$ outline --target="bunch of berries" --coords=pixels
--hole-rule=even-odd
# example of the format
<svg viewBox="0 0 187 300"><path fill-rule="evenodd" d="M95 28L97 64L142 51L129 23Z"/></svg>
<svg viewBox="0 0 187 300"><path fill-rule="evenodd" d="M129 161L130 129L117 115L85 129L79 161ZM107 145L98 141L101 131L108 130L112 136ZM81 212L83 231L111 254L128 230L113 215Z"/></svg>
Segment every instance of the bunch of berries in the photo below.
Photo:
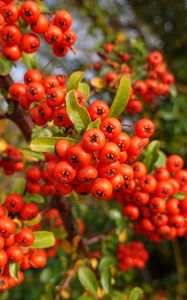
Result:
<svg viewBox="0 0 187 300"><path fill-rule="evenodd" d="M173 154L167 158L166 165L165 167L157 167L152 174L148 174L143 163L139 162L135 162L132 166L134 173L134 177L126 181L126 188L122 191L117 192L116 197L117 201L123 205L123 212L131 221L135 221L134 226L135 231L141 233L154 242L160 242L166 239L173 239L178 236L178 237L186 235L187 227L186 219L187 213L187 197L185 196L187 192L187 170L183 169L183 160L180 156Z"/></svg>
<svg viewBox="0 0 187 300"><path fill-rule="evenodd" d="M66 85L66 76L62 74L55 76L48 76L44 78L38 70L30 69L25 74L24 79L24 83L19 82L11 84L9 91L10 96L13 100L18 102L24 109L30 111L30 115L34 123L39 126L44 126L49 121L54 121L54 124L60 127L74 127L67 113L65 104L66 92L65 83ZM80 105L84 105L86 101L83 93L79 89L75 93L77 100Z"/></svg>
<svg viewBox="0 0 187 300"><path fill-rule="evenodd" d="M115 192L126 191L126 184L133 180L134 176L134 172L130 162L135 160L142 152L147 145L151 136L154 132L154 124L149 119L142 119L135 124L135 135L131 137L126 133L122 131L122 125L118 119L111 117L106 117L101 122L100 129L94 128L90 128L84 132L79 143L72 145L68 139L63 138L58 140L55 145L55 154L45 154L45 164L42 169L36 167L28 168L26 176L27 180L27 190L32 193L43 193L46 195L66 195L74 191L79 194L92 194L95 198L100 199L109 200L115 197ZM41 180L45 182L43 186Z"/></svg>
<svg viewBox="0 0 187 300"><path fill-rule="evenodd" d="M4 204L0 208L0 269L1 273L0 278L0 291L5 290L19 284L23 281L24 275L23 271L32 268L42 268L46 265L47 257L46 252L42 249L36 249L32 248L35 239L33 226L29 228L26 224L26 222L35 218L39 213L39 209L37 205L33 202L25 203L23 197L19 194L13 193L6 196ZM12 263L17 263L19 266L19 270L16 276L11 274L10 267Z"/></svg>
<svg viewBox="0 0 187 300"><path fill-rule="evenodd" d="M149 257L149 253L147 251L144 247L144 245L142 242L132 241L133 242L129 242L126 244L119 244L117 248L117 257L119 262L118 266L120 270L124 271L128 271L130 269L134 268L143 269L145 266L147 262Z"/></svg>
<svg viewBox="0 0 187 300"><path fill-rule="evenodd" d="M93 64L94 70L98 72L98 76L102 78L101 88L108 88L111 92L115 92L119 85L119 82L124 73L130 76L133 82L130 99L126 108L127 112L133 115L141 112L144 103L154 106L158 106L158 105L162 98L167 97L175 80L172 73L168 72L166 63L164 61L162 54L158 51L154 51L149 54L145 60L145 56L141 57L139 51L135 56L136 49L134 49L133 45L127 43L126 45L119 44L114 41L113 43L106 43L98 53L103 61L98 61ZM95 80L91 80L91 82L97 91L97 83L95 87ZM104 71L106 67L106 73Z"/></svg>
<svg viewBox="0 0 187 300"><path fill-rule="evenodd" d="M50 20L43 14L42 14L38 3L31 1L25 1L21 6L15 1L2 1L0 3L0 32L2 53L4 57L12 61L16 61L22 57L22 53L30 54L38 51L40 47L40 39L39 35L42 35L46 43L52 46L54 56L55 55L61 57L65 56L76 41L76 35L74 31L70 29L73 20L71 15L67 11L63 10L56 12Z"/></svg>
<svg viewBox="0 0 187 300"><path fill-rule="evenodd" d="M19 172L23 171L24 167L24 162L23 155L17 148L10 144L8 144L6 149L1 153L0 158L0 168L2 168L5 174L10 175L11 175L15 172Z"/></svg>

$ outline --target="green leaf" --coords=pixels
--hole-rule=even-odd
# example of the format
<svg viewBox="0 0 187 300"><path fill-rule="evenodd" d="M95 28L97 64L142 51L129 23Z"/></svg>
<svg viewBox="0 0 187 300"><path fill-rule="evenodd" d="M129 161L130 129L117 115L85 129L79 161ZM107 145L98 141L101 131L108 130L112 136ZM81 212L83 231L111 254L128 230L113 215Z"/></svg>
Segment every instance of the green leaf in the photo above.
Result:
<svg viewBox="0 0 187 300"><path fill-rule="evenodd" d="M78 271L78 277L80 282L86 290L87 291L91 293L91 294L95 296L97 294L98 284L98 283L94 274L88 267L82 266Z"/></svg>
<svg viewBox="0 0 187 300"><path fill-rule="evenodd" d="M12 192L13 193L21 194L21 196L24 192L25 191L26 179L22 177L18 178L15 179L13 187Z"/></svg>
<svg viewBox="0 0 187 300"><path fill-rule="evenodd" d="M110 209L109 214L110 218L114 220L115 221L117 221L122 218L122 216L119 210L117 209Z"/></svg>
<svg viewBox="0 0 187 300"><path fill-rule="evenodd" d="M158 158L155 163L154 166L156 168L160 167L164 167L166 163L167 157L164 152L159 150L158 153Z"/></svg>
<svg viewBox="0 0 187 300"><path fill-rule="evenodd" d="M78 89L79 84L82 79L83 79L84 75L84 73L80 71L75 71L77 72L72 73L69 78L67 84L67 88L66 86L67 91L69 91L73 89L76 89L74 90Z"/></svg>
<svg viewBox="0 0 187 300"><path fill-rule="evenodd" d="M130 96L131 84L130 80L127 76L123 76L120 81L118 89L115 97L113 101L112 105L110 109L110 116L115 117L119 117L124 110L128 102Z"/></svg>
<svg viewBox="0 0 187 300"><path fill-rule="evenodd" d="M138 39L132 39L131 42L132 46L141 53L142 57L145 58L146 58L147 54L147 50L146 49L145 44L141 39L137 38Z"/></svg>
<svg viewBox="0 0 187 300"><path fill-rule="evenodd" d="M41 221L42 217L40 213L38 213L38 215L34 218L30 220L24 220L23 223L29 227L33 226L37 224Z"/></svg>
<svg viewBox="0 0 187 300"><path fill-rule="evenodd" d="M95 300L95 298L91 296L87 296L83 295L79 298L77 299L80 300Z"/></svg>
<svg viewBox="0 0 187 300"><path fill-rule="evenodd" d="M43 203L45 202L43 197L41 195L37 194L27 194L24 196L24 200L26 203L33 202L39 203Z"/></svg>
<svg viewBox="0 0 187 300"><path fill-rule="evenodd" d="M156 162L159 156L159 152L160 142L156 140L154 141L152 141L149 145L144 153L145 156L143 162L147 168L148 170L149 173L153 168L154 163Z"/></svg>
<svg viewBox="0 0 187 300"><path fill-rule="evenodd" d="M132 289L129 296L129 300L141 300L143 297L144 293L142 289L138 287L136 287Z"/></svg>
<svg viewBox="0 0 187 300"><path fill-rule="evenodd" d="M54 147L57 141L60 140L67 140L71 142L69 143L76 143L78 142L74 139L66 137L39 137L32 140L30 146L31 150L38 152L49 152L54 153Z"/></svg>
<svg viewBox="0 0 187 300"><path fill-rule="evenodd" d="M7 59L4 57L0 57L0 74L1 76L5 76L9 74L13 65L12 62L11 62Z"/></svg>
<svg viewBox="0 0 187 300"><path fill-rule="evenodd" d="M48 231L38 231L34 232L34 237L35 235L34 242L30 247L33 248L47 248L52 247L55 243L55 239L53 233Z"/></svg>
<svg viewBox="0 0 187 300"><path fill-rule="evenodd" d="M115 265L116 261L114 257L112 256L106 256L102 258L99 264L99 271L101 272L107 268L109 267L107 266L111 266Z"/></svg>
<svg viewBox="0 0 187 300"><path fill-rule="evenodd" d="M43 1L41 1L37 2L37 3L40 9L41 13L48 13L49 12L49 8L47 7Z"/></svg>
<svg viewBox="0 0 187 300"><path fill-rule="evenodd" d="M85 131L90 123L91 123L91 120L88 112L87 109L79 104L75 96L75 95L74 91L69 91L66 97L66 104L67 112L69 117L73 123L78 133L81 133Z"/></svg>
<svg viewBox="0 0 187 300"><path fill-rule="evenodd" d="M16 262L10 262L9 265L9 271L10 277L15 278L13 279L18 279L18 273L20 269L20 265L19 262L14 263Z"/></svg>
<svg viewBox="0 0 187 300"><path fill-rule="evenodd" d="M78 91L79 90L84 94L86 101L89 99L90 93L90 86L86 83L81 83L83 82L79 83L78 87Z"/></svg>
<svg viewBox="0 0 187 300"><path fill-rule="evenodd" d="M100 128L101 121L102 120L98 119L92 122L88 125L87 129L96 128Z"/></svg>
<svg viewBox="0 0 187 300"><path fill-rule="evenodd" d="M103 289L106 293L110 293L111 289L111 271L109 267L105 268L101 273L101 284Z"/></svg>
<svg viewBox="0 0 187 300"><path fill-rule="evenodd" d="M27 68L30 69L37 69L38 65L37 62L36 55L35 53L29 54L23 52L22 57L22 61Z"/></svg>
<svg viewBox="0 0 187 300"><path fill-rule="evenodd" d="M112 300L124 300L124 294L116 290L114 292L113 290L112 296Z"/></svg>
<svg viewBox="0 0 187 300"><path fill-rule="evenodd" d="M177 198L178 200L182 200L183 198L187 196L187 195L181 192L179 192L171 196L174 198Z"/></svg>
<svg viewBox="0 0 187 300"><path fill-rule="evenodd" d="M42 153L36 152L33 151L27 148L21 148L21 151L24 155L27 160L33 161L44 160L44 155Z"/></svg>

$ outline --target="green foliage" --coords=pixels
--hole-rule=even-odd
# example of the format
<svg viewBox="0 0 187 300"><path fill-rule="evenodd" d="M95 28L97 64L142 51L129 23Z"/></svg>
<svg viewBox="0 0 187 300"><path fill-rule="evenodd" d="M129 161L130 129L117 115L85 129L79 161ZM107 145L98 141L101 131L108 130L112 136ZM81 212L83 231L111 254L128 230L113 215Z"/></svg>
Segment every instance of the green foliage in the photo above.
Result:
<svg viewBox="0 0 187 300"><path fill-rule="evenodd" d="M115 117L119 117L124 110L128 102L130 96L130 92L131 86L130 80L127 76L123 76L120 81L120 83L115 97L113 101L112 105L110 109L110 116Z"/></svg>
<svg viewBox="0 0 187 300"><path fill-rule="evenodd" d="M84 288L88 291L94 296L97 294L98 284L95 276L93 272L87 267L83 266L78 271L78 277L80 281Z"/></svg>
<svg viewBox="0 0 187 300"><path fill-rule="evenodd" d="M32 151L41 152L49 152L54 153L54 147L57 141L60 140L64 139L70 141L72 143L76 143L77 141L71 138L67 137L40 137L33 139L31 142L30 147Z"/></svg>
<svg viewBox="0 0 187 300"><path fill-rule="evenodd" d="M139 300L143 299L143 294L144 296L143 290L138 287L134 287L136 288L133 288L131 292L130 291L129 300Z"/></svg>
<svg viewBox="0 0 187 300"><path fill-rule="evenodd" d="M77 132L81 134L82 133L86 130L88 126L91 122L91 120L88 112L87 109L79 104L75 96L75 95L74 91L69 91L66 97L66 104L67 112L71 121L72 121L75 127Z"/></svg>
<svg viewBox="0 0 187 300"><path fill-rule="evenodd" d="M34 234L34 242L31 246L31 248L36 248L34 249L38 248L40 249L43 248L47 248L52 247L55 243L55 241L54 236L52 232L42 231L35 231Z"/></svg>

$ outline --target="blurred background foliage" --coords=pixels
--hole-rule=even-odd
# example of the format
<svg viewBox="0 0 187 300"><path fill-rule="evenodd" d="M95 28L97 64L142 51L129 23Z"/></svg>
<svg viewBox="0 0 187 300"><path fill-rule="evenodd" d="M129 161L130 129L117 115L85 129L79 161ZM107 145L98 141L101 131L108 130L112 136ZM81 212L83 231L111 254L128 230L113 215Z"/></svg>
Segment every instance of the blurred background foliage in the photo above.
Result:
<svg viewBox="0 0 187 300"><path fill-rule="evenodd" d="M69 54L64 60L49 57L47 49L44 44L38 57L40 69L47 74L64 72L68 74L77 69L85 69L87 80L93 76L92 63L98 60L95 49L113 32L123 33L130 38L141 37L149 49L161 49L170 68L175 73L178 95L174 94L156 111L151 112L157 123L157 136L162 142L163 149L168 153L180 153L184 156L187 156L187 52L187 0L181 0L101 0L69 0L63 1L47 0L46 2L51 11L63 8L67 9L74 15L74 23L73 27L77 34L78 40L76 47L77 55ZM146 269L140 272L132 270L121 275L118 281L121 289L125 288L124 283L130 287L139 284L143 287L149 300L154 299L175 299L175 293L177 276L173 250L178 252L178 245L165 242L159 247L150 242L146 241L146 246L151 254L150 261ZM27 272L25 283L11 291L0 295L0 300L16 300L20 299L35 300L54 300L54 287L60 280L63 275L62 271L72 267L66 244L65 249L59 249L59 260L52 258L45 269L41 271L31 271ZM81 203L73 209L77 218L83 218L87 228L94 223L94 230L99 232L100 228L111 228L104 208L99 219L97 207L85 208L85 204ZM19 144L20 138L16 130L16 135L12 125L8 125L0 122L0 134L15 144ZM21 63L18 68L13 68L12 75L17 80L22 80L24 67ZM75 281L71 296L67 294L62 295L62 299L78 299L75 287L80 288ZM182 255L185 265L187 262L185 253L186 241L180 241ZM110 243L115 245L116 235L110 236Z"/></svg>

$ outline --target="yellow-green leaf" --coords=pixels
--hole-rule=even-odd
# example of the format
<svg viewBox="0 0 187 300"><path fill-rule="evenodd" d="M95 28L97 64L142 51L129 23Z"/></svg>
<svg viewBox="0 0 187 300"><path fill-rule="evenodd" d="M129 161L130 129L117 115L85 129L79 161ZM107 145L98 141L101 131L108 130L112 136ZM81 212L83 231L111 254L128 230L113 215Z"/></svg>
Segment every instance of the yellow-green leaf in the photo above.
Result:
<svg viewBox="0 0 187 300"><path fill-rule="evenodd" d="M91 294L95 296L97 294L98 284L98 283L94 274L88 267L82 266L78 271L78 277L82 285L86 290L87 291Z"/></svg>
<svg viewBox="0 0 187 300"><path fill-rule="evenodd" d="M115 117L119 117L124 110L128 102L130 96L131 84L130 79L126 76L124 75L121 79L119 85L116 95L113 101L112 105L110 109L110 116Z"/></svg>
<svg viewBox="0 0 187 300"><path fill-rule="evenodd" d="M83 79L84 75L85 74L81 71L77 71L73 73L72 73L69 78L67 84L67 88L66 86L67 91L69 91L73 89L76 89L74 90L78 89L79 84L82 79Z"/></svg>
<svg viewBox="0 0 187 300"><path fill-rule="evenodd" d="M57 141L60 140L66 140L71 141L69 142L73 144L78 142L74 139L66 137L40 137L33 139L31 142L30 147L32 151L41 152L49 152L54 153L54 147Z"/></svg>
<svg viewBox="0 0 187 300"><path fill-rule="evenodd" d="M55 243L55 239L53 233L48 231L35 231L34 234L34 243L29 247L34 248L47 248L52 247Z"/></svg>
<svg viewBox="0 0 187 300"><path fill-rule="evenodd" d="M79 104L75 96L75 95L74 91L71 91L67 93L66 100L66 104L67 112L69 117L73 123L78 133L81 133L85 131L90 123L91 123L91 120L88 112L87 109Z"/></svg>

